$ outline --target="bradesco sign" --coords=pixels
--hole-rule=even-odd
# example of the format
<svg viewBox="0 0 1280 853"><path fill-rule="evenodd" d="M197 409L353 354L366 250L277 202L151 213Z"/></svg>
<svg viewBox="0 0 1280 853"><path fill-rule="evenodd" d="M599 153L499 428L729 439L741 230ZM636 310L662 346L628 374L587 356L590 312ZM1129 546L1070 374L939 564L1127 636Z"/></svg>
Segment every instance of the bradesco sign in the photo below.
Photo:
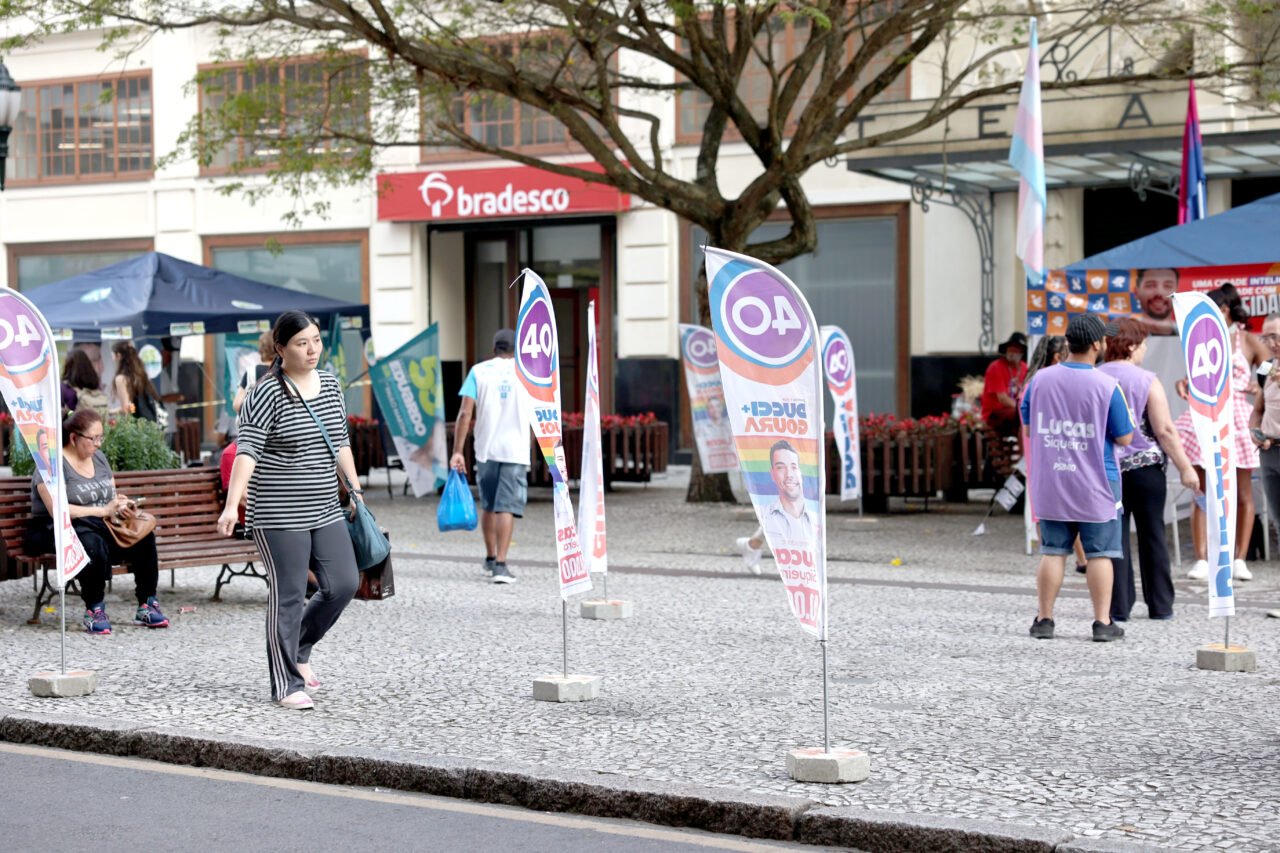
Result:
<svg viewBox="0 0 1280 853"><path fill-rule="evenodd" d="M378 220L383 221L450 221L589 213L615 213L630 209L630 196L614 188L523 166L501 168L438 170L408 173L387 173L379 176ZM585 171L602 172L601 168L593 163L570 164Z"/></svg>

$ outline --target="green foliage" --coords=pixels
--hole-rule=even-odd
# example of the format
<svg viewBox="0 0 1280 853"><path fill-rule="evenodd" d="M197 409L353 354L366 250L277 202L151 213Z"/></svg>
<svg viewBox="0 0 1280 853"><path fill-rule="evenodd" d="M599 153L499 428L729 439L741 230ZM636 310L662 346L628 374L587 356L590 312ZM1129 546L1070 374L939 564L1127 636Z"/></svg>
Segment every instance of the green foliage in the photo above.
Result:
<svg viewBox="0 0 1280 853"><path fill-rule="evenodd" d="M101 448L113 472L173 468L178 467L180 460L178 454L168 448L162 431L155 423L136 417L121 417L105 422L104 427L104 440ZM14 476L31 476L34 472L34 463L24 441L15 432L10 451L10 463Z"/></svg>
<svg viewBox="0 0 1280 853"><path fill-rule="evenodd" d="M162 431L158 425L145 419L125 416L105 425L104 439L101 449L105 454L113 471L153 470L179 467L179 455L168 448Z"/></svg>
<svg viewBox="0 0 1280 853"><path fill-rule="evenodd" d="M12 471L14 476L31 476L34 471L34 462L25 442L15 430L12 434L9 458Z"/></svg>

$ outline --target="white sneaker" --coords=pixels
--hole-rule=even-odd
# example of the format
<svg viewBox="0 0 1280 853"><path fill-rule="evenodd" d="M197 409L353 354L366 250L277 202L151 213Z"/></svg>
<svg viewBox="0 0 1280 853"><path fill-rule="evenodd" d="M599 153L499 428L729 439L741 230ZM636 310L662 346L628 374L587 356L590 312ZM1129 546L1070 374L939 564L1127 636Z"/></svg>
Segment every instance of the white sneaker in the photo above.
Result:
<svg viewBox="0 0 1280 853"><path fill-rule="evenodd" d="M1187 579L1198 580L1207 580L1209 567L1207 560L1197 560L1187 575Z"/></svg>
<svg viewBox="0 0 1280 853"><path fill-rule="evenodd" d="M1242 581L1250 581L1254 577L1243 559L1236 559L1233 563L1233 578Z"/></svg>
<svg viewBox="0 0 1280 853"><path fill-rule="evenodd" d="M750 537L740 537L735 540L736 545L742 554L744 567L751 573L758 576L762 573L761 566L762 553L763 549L755 549L750 547Z"/></svg>
<svg viewBox="0 0 1280 853"><path fill-rule="evenodd" d="M284 708L294 710L310 710L314 709L314 702L304 691L296 691L279 700L277 704Z"/></svg>

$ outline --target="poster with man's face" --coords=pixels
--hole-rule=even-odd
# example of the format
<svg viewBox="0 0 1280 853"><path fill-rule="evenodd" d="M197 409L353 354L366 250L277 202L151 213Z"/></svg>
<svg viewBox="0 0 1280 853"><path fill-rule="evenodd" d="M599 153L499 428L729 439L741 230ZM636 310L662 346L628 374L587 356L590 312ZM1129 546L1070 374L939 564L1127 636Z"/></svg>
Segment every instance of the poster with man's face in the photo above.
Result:
<svg viewBox="0 0 1280 853"><path fill-rule="evenodd" d="M1238 291L1245 309L1251 316L1248 327L1256 333L1267 315L1280 310L1280 262L1234 266L1092 270L1053 270L1048 273L1042 285L1027 287L1027 328L1030 335L1064 335L1071 314L1092 313L1109 320L1131 317L1141 322L1152 335L1176 335L1173 295L1179 292L1205 292L1226 284L1232 284Z"/></svg>

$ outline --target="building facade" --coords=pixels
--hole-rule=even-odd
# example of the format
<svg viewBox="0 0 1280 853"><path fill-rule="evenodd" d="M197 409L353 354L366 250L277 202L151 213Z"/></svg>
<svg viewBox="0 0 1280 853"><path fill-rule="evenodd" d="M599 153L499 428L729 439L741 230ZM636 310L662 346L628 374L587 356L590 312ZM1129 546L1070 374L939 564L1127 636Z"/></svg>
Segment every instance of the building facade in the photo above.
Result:
<svg viewBox="0 0 1280 853"><path fill-rule="evenodd" d="M686 221L625 194L504 162L406 147L382 153L378 178L367 186L330 191L327 216L285 225L291 199L271 196L249 205L240 194L226 194L226 164L165 161L203 102L191 79L215 60L214 34L198 30L157 34L120 61L98 51L98 32L62 35L4 58L24 92L24 114L11 140L7 190L0 197L1 276L7 286L27 290L152 249L274 284L370 304L375 349L387 353L432 323L439 323L448 402L469 366L486 357L493 331L513 324L518 289L509 287L524 266L536 270L551 287L560 329L565 410L581 409L588 301L599 306L604 408L625 413L651 410L676 421L682 408L676 323L695 321L694 287L704 237ZM1024 327L1022 273L1013 251L1015 191L1005 160L1015 97L961 111L942 129L898 146L819 165L802 179L819 219L817 251L783 265L806 293L820 322L844 327L857 350L862 411L923 414L944 408L959 365L979 361L980 347ZM1130 187L1127 160L1176 166L1185 96L1173 90L1133 101L1125 92L1045 105L1051 181L1046 256L1053 267L1175 222L1170 200L1152 191L1144 203ZM1210 212L1262 194L1280 172L1280 124L1209 98L1200 105L1210 163ZM695 174L697 105L675 97L642 105L663 118L664 144L676 175ZM471 132L519 141L530 152L571 163L584 160L550 130L514 112L476 119ZM927 101L936 82L913 68L869 110L859 128L892 125ZM747 184L756 173L747 146L726 142L717 177L726 196ZM981 211L948 205L945 192L959 185L980 190ZM210 374L218 372L219 347L187 345L183 356L204 359Z"/></svg>

